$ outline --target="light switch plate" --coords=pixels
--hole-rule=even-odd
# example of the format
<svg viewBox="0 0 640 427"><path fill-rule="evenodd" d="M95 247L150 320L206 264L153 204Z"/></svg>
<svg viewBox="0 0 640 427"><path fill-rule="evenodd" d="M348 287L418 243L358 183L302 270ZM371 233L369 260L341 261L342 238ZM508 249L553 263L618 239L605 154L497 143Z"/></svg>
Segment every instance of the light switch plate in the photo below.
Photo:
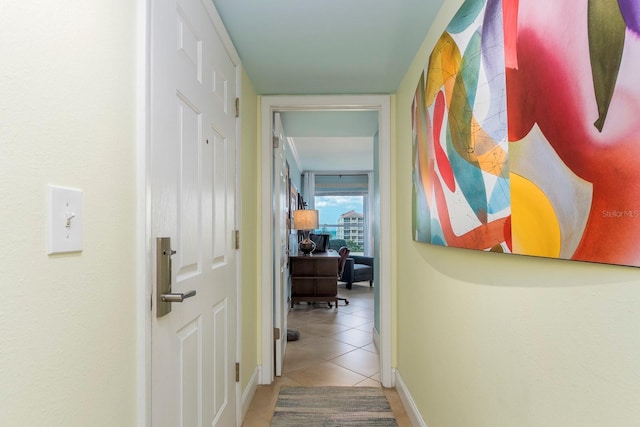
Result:
<svg viewBox="0 0 640 427"><path fill-rule="evenodd" d="M48 187L48 254L52 254L74 252L82 251L83 205L81 190L50 185Z"/></svg>

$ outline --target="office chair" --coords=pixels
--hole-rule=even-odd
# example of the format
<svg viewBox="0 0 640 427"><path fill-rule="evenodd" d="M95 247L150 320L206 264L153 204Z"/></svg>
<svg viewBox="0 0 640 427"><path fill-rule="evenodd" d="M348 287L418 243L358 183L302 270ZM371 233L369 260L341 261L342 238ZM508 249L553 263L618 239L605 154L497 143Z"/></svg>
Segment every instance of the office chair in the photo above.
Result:
<svg viewBox="0 0 640 427"><path fill-rule="evenodd" d="M338 251L338 253L340 257L338 265L338 279L341 280L343 274L346 261L349 255L350 251L346 246L342 246ZM345 305L346 305L350 304L347 298L341 298L339 297L336 299L345 301Z"/></svg>

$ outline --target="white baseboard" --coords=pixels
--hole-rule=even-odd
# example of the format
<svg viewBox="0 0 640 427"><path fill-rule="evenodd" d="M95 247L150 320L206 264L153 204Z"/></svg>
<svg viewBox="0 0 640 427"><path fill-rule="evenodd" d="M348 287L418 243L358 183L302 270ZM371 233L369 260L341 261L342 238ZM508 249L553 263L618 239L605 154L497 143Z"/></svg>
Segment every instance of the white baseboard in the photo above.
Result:
<svg viewBox="0 0 640 427"><path fill-rule="evenodd" d="M241 399L241 420L244 420L256 391L257 387L258 372L258 368L256 367L253 372L245 389L242 394Z"/></svg>
<svg viewBox="0 0 640 427"><path fill-rule="evenodd" d="M406 385L401 376L399 371L395 368L395 387L409 417L411 421L414 426L424 427L428 427L426 423L423 419Z"/></svg>

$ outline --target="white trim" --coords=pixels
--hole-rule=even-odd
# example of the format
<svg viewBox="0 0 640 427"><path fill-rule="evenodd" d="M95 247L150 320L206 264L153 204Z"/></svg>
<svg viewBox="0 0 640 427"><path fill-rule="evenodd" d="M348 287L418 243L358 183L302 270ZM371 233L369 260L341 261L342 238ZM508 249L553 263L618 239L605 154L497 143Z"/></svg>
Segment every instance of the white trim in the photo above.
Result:
<svg viewBox="0 0 640 427"><path fill-rule="evenodd" d="M207 11L210 19L222 43L232 62L235 66L239 66L241 62L240 58L219 14L212 1L202 0L201 2Z"/></svg>
<svg viewBox="0 0 640 427"><path fill-rule="evenodd" d="M380 346L381 382L384 387L394 387L391 358L392 350L392 327L391 323L392 309L391 274L391 162L391 124L390 97L385 97L385 101L379 111L378 173L379 177L379 230L378 230L380 277L376 284L379 288L380 296L380 310L379 314L380 330Z"/></svg>
<svg viewBox="0 0 640 427"><path fill-rule="evenodd" d="M242 394L241 399L241 408L240 417L239 421L237 425L240 426L246 415L257 390L259 369L256 367L253 372L247 386Z"/></svg>
<svg viewBox="0 0 640 427"><path fill-rule="evenodd" d="M295 144L292 137L287 137L285 142L289 145L291 155L295 163L296 169L302 173L304 172L301 168L301 164L297 150Z"/></svg>
<svg viewBox="0 0 640 427"><path fill-rule="evenodd" d="M274 378L272 345L273 307L273 291L272 284L273 272L272 261L273 257L272 238L272 172L271 161L272 139L272 115L273 111L356 110L379 110L379 121L378 168L380 187L380 228L378 237L380 248L380 277L376 282L376 286L380 286L380 346L381 382L384 387L393 387L394 381L391 364L391 305L391 262L390 249L391 245L390 200L390 168L391 164L390 153L391 138L390 129L390 95L339 95L337 96L263 96L261 102L261 202L260 211L264 213L261 217L261 257L261 299L262 303L261 329L261 355L260 384L270 384Z"/></svg>
<svg viewBox="0 0 640 427"><path fill-rule="evenodd" d="M399 371L395 368L396 386L396 390L404 406L405 410L411 421L412 425L420 427L428 427L427 424L422 417L406 385L401 376Z"/></svg>
<svg viewBox="0 0 640 427"><path fill-rule="evenodd" d="M148 246L151 225L149 195L150 183L148 166L150 149L149 133L150 89L150 0L137 0L136 5L136 123L136 193L143 196L138 197L136 209L136 302L137 354L136 359L137 405L137 426L150 426L151 418L151 311L149 306L151 298L151 282L147 257L150 250Z"/></svg>
<svg viewBox="0 0 640 427"><path fill-rule="evenodd" d="M271 106L267 102L267 98L262 98L261 107L262 122L261 127L261 162L262 166L261 193L261 234L262 248L261 269L262 273L261 288L261 303L262 309L261 326L261 353L262 353L259 384L271 384L275 376L274 371L274 356L271 349L273 342L273 289L272 285L273 277L273 251L272 232L273 228L272 219L272 184L273 180L272 161L273 139L273 122Z"/></svg>
<svg viewBox="0 0 640 427"><path fill-rule="evenodd" d="M236 143L235 158L236 162L235 207L234 229L242 233L241 229L242 217L242 157L242 137L241 133L242 125L242 115L238 112L238 118L236 118ZM240 248L236 250L236 349L235 351L236 363L241 363L242 359L242 330L243 326L242 321L243 306L242 301L242 285L243 281L242 272L242 260L243 248L240 244ZM237 381L235 389L236 397L236 424L240 426L244 415L242 403L242 397L241 382ZM242 73L241 64L234 61L236 73L236 97L241 98L242 89L241 87Z"/></svg>

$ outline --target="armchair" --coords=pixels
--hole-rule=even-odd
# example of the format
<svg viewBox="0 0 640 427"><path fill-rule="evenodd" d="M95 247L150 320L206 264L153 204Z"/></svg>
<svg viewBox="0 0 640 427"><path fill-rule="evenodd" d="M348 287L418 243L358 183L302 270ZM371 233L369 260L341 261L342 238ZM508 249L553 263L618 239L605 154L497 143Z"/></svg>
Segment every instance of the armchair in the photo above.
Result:
<svg viewBox="0 0 640 427"><path fill-rule="evenodd" d="M370 287L373 285L373 274L374 258L365 256L353 255L349 255L344 264L344 268L340 277L340 281L347 283L346 288L351 290L353 282L369 281ZM346 241L342 239L331 239L329 245L331 249L337 250L346 245Z"/></svg>
<svg viewBox="0 0 640 427"><path fill-rule="evenodd" d="M373 285L373 265L374 259L371 257L354 255L350 255L346 260L341 280L342 281L347 283L346 288L351 290L353 282L369 281L370 287Z"/></svg>

